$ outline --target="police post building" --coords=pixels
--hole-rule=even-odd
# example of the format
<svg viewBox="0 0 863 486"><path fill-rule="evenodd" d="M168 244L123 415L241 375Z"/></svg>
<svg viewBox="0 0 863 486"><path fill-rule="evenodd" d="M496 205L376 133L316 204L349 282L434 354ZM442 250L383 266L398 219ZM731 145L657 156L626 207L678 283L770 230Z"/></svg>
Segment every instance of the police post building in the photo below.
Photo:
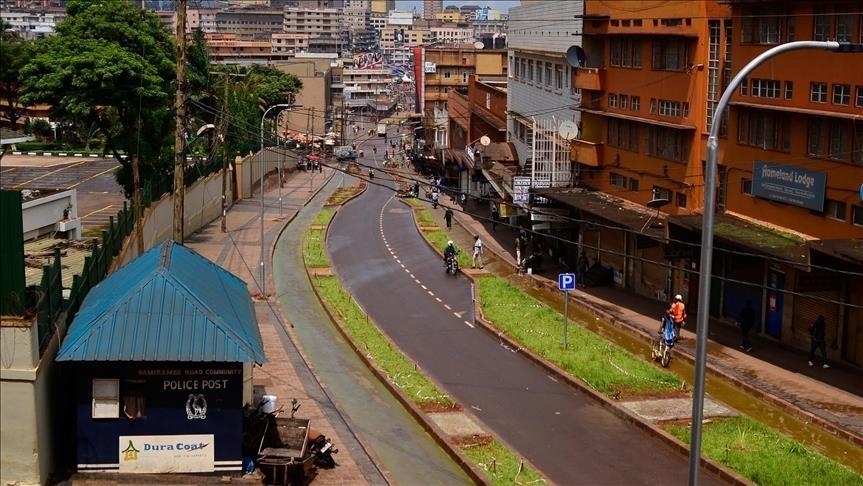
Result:
<svg viewBox="0 0 863 486"><path fill-rule="evenodd" d="M254 311L245 283L186 247L168 241L147 252L108 277L88 294L66 337L56 360L64 362L75 399L75 446L79 471L109 471L125 473L202 472L241 470L244 401L251 400L251 365L265 360Z"/></svg>

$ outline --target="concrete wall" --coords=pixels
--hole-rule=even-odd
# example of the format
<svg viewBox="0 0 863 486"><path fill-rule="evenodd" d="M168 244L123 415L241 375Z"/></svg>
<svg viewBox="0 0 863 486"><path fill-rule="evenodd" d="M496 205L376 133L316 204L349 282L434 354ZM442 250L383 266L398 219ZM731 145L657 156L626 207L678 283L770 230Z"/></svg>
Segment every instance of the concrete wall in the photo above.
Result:
<svg viewBox="0 0 863 486"><path fill-rule="evenodd" d="M23 231L25 241L34 239L46 234L59 231L68 232L69 239L80 239L81 225L77 215L78 210L77 203L77 194L76 189L46 195L22 203ZM64 211L68 209L68 215L64 218Z"/></svg>
<svg viewBox="0 0 863 486"><path fill-rule="evenodd" d="M4 317L0 329L0 426L2 430L0 437L0 484L45 484L54 471L55 463L54 423L55 397L52 392L55 384L53 378L56 367L54 359L58 350L57 333L50 341L41 359L39 358L38 335L36 321Z"/></svg>

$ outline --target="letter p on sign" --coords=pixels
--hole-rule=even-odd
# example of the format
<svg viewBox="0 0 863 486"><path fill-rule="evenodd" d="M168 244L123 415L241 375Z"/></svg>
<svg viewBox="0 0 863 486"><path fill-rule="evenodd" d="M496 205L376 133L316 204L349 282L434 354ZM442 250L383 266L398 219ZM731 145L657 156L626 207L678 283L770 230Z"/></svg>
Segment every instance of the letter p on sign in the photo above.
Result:
<svg viewBox="0 0 863 486"><path fill-rule="evenodd" d="M574 290L576 287L576 275L573 273L563 273L559 275L558 281L559 285L559 289L562 291Z"/></svg>

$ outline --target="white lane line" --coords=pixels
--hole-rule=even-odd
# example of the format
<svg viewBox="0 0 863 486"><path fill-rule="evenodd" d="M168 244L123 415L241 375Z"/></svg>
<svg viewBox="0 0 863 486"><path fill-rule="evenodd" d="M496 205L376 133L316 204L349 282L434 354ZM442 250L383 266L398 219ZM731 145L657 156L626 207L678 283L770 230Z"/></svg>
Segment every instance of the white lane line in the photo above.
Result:
<svg viewBox="0 0 863 486"><path fill-rule="evenodd" d="M400 265L401 267L406 269L405 265L402 263L400 263Z"/></svg>
<svg viewBox="0 0 863 486"><path fill-rule="evenodd" d="M443 302L441 298L437 297L435 297L435 300L440 303L442 303Z"/></svg>
<svg viewBox="0 0 863 486"><path fill-rule="evenodd" d="M425 285L421 284L420 285L423 290L428 290L428 289Z"/></svg>
<svg viewBox="0 0 863 486"><path fill-rule="evenodd" d="M475 326L471 323L468 321L464 321L464 322L467 326L471 328L475 328Z"/></svg>
<svg viewBox="0 0 863 486"><path fill-rule="evenodd" d="M444 304L444 307L448 310L452 310L452 307L448 304Z"/></svg>
<svg viewBox="0 0 863 486"><path fill-rule="evenodd" d="M433 297L435 296L434 292L433 292L429 290L430 291L427 291L428 294Z"/></svg>

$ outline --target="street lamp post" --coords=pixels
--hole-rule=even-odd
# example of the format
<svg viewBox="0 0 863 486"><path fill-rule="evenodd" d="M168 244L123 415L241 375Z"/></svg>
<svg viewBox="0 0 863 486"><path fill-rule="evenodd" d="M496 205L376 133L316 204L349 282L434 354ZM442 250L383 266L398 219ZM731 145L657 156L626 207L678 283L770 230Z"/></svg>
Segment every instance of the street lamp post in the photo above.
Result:
<svg viewBox="0 0 863 486"><path fill-rule="evenodd" d="M260 284L262 297L267 299L265 277L265 255L264 228L264 216L265 212L264 197L264 168L263 164L264 150L264 121L267 113L273 109L290 107L290 104L277 104L267 108L262 115L260 127L260 148L259 159L261 170L260 193L261 213L260 217L261 221L260 234L260 258L259 262L260 270Z"/></svg>
<svg viewBox="0 0 863 486"><path fill-rule="evenodd" d="M692 410L692 426L690 443L689 484L694 486L698 484L703 413L705 371L707 346L709 301L712 269L712 259L714 228L714 213L718 150L718 136L721 118L733 94L743 80L760 65L769 59L786 52L797 50L824 50L838 52L863 52L863 44L840 43L833 41L796 41L779 45L764 52L748 63L731 81L715 107L708 139L705 172L704 198L697 315L695 373Z"/></svg>

